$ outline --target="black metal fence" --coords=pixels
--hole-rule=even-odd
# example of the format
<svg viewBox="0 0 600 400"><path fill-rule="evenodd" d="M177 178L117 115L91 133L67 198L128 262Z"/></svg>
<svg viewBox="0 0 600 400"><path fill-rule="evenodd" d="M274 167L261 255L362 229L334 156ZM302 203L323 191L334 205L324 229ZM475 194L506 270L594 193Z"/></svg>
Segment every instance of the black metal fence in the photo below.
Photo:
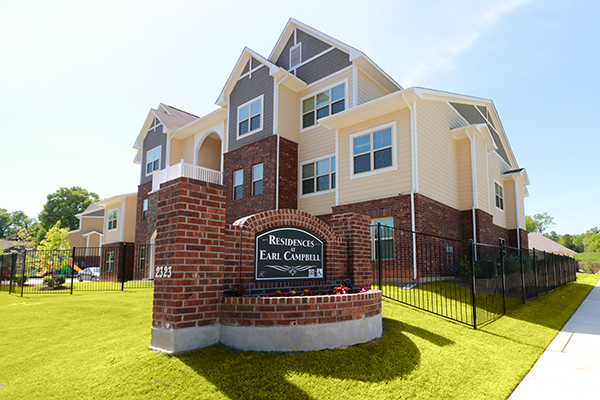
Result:
<svg viewBox="0 0 600 400"><path fill-rule="evenodd" d="M573 258L532 250L467 242L398 229L382 225L371 226L373 287L381 289L384 296L447 318L476 327L496 319L518 305L576 279L578 264Z"/></svg>
<svg viewBox="0 0 600 400"><path fill-rule="evenodd" d="M0 292L16 293L22 296L26 294L54 293L71 294L75 291L96 291L123 290L129 288L153 288L153 273L152 262L154 246L145 244L123 244L118 246L108 246L95 248L89 247L76 247L71 250L53 251L32 249L18 253L0 255Z"/></svg>

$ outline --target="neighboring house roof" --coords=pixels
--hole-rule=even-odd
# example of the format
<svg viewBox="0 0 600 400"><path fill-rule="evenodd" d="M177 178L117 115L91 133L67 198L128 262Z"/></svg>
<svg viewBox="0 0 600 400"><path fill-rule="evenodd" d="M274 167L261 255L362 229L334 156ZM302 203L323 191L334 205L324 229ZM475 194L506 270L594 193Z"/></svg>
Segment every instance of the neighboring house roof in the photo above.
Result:
<svg viewBox="0 0 600 400"><path fill-rule="evenodd" d="M11 249L16 248L23 247L29 245L29 242L19 241L4 240L0 240L0 249L2 249L6 251L10 251Z"/></svg>
<svg viewBox="0 0 600 400"><path fill-rule="evenodd" d="M536 232L530 232L528 235L528 244L530 249L534 249L551 253L560 254L572 255L572 256L576 254L576 252Z"/></svg>
<svg viewBox="0 0 600 400"><path fill-rule="evenodd" d="M137 192L133 192L133 193L118 195L102 200L96 203L100 206L104 208L108 205L116 203L124 200L128 197L133 196L137 196Z"/></svg>

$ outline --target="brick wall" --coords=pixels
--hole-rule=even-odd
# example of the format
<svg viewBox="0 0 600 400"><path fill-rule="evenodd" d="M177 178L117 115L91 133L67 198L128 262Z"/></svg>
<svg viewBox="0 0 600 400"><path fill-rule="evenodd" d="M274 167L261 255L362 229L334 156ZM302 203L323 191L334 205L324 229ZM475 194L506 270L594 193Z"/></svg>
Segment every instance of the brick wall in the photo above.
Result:
<svg viewBox="0 0 600 400"><path fill-rule="evenodd" d="M147 221L143 221L141 217L142 216L143 200L149 198L149 193L152 189L152 181L139 185L138 188L137 203L136 214L135 243L143 244L148 242L148 223L150 219L148 215Z"/></svg>
<svg viewBox="0 0 600 400"><path fill-rule="evenodd" d="M370 292L342 295L295 297L256 297L250 298L226 297L220 298L220 321L221 325L266 326L289 326L293 324L303 325L349 321L372 317L381 313L381 306L382 296L380 291L372 291Z"/></svg>
<svg viewBox="0 0 600 400"><path fill-rule="evenodd" d="M153 328L175 329L190 328L216 324L219 318L218 299L223 291L223 276L225 221L225 191L223 186L182 177L168 182L162 186L158 193L158 233L156 243L156 270L162 266L171 266L171 276L160 278L155 276L154 287L153 318Z"/></svg>

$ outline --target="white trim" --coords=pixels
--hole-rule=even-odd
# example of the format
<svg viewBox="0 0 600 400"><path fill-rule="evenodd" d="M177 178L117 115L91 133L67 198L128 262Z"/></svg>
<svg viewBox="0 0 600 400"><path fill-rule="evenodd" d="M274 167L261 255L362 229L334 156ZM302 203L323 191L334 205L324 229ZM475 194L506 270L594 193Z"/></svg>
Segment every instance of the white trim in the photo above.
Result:
<svg viewBox="0 0 600 400"><path fill-rule="evenodd" d="M120 225L118 221L119 221L119 207L111 209L110 209L107 214L107 222L106 229L107 227L107 232L114 231L118 229ZM110 222L110 214L114 211L118 212L117 213L115 221L116 221L116 226L113 228L109 228Z"/></svg>
<svg viewBox="0 0 600 400"><path fill-rule="evenodd" d="M237 107L236 130L236 140L241 140L239 139L245 138L251 135L259 132L263 130L264 126L264 117L265 109L264 98L264 94L256 97L249 101ZM239 125L240 121L239 117L240 109L241 109L255 102L260 99L261 103L260 120L260 127L257 129L248 131L240 136L239 131ZM252 116L250 113L250 106L249 109L249 115L248 119L249 129L250 129L250 124Z"/></svg>
<svg viewBox="0 0 600 400"><path fill-rule="evenodd" d="M259 66L249 70L249 71L242 75L236 80L239 81L247 77L248 76L250 80L252 77L252 73L256 72L258 70L263 67L266 67L266 65L261 63ZM251 63L251 59L254 57L251 57L248 62Z"/></svg>
<svg viewBox="0 0 600 400"><path fill-rule="evenodd" d="M331 153L327 155L317 157L304 161L299 164L298 173L298 179L299 183L298 188L298 194L299 198L306 198L313 197L317 195L334 193L333 192L337 192L338 184L338 169L337 162L338 164L337 150L336 153ZM317 171L315 166L314 176L315 182L315 191L311 193L305 194L302 193L303 183L303 177L302 170L304 165L314 163L328 159L331 160L332 157L335 157L335 172L336 176L335 185L337 187L322 191L316 191L316 179L318 176ZM332 174L331 168L332 164L330 160L330 169L328 175Z"/></svg>
<svg viewBox="0 0 600 400"><path fill-rule="evenodd" d="M413 168L414 168L413 172L414 176L414 187L415 193L419 193L418 164L418 134L417 111L417 100L414 100L412 109L413 111L414 127L414 131L410 133L414 135L413 147L414 145L414 163Z"/></svg>
<svg viewBox="0 0 600 400"><path fill-rule="evenodd" d="M358 69L353 63L352 68L352 73L353 91L352 89L353 98L352 107L356 107L358 104Z"/></svg>
<svg viewBox="0 0 600 400"><path fill-rule="evenodd" d="M339 204L339 150L339 132L336 128L335 135L335 149L336 171L336 178L335 182L336 186L335 191L335 205L338 206Z"/></svg>
<svg viewBox="0 0 600 400"><path fill-rule="evenodd" d="M317 117L317 104L315 98L315 106L314 110L315 116L315 123L309 127L303 128L303 101L311 97L315 97L319 94L325 91L329 90L342 84L344 84L344 98L345 106L344 111L348 109L348 78L338 81L335 83L312 92L313 93L303 96L300 100L300 105L299 103L300 111L300 133L307 131L321 125L319 123ZM331 95L328 107L330 110L330 114L327 116L335 115L331 114L331 104L332 106Z"/></svg>
<svg viewBox="0 0 600 400"><path fill-rule="evenodd" d="M307 85L304 89L305 90L306 90L314 86L318 85L327 80L332 79L333 75L338 75L351 69L352 65L349 66L336 72L335 73L327 76L319 80Z"/></svg>
<svg viewBox="0 0 600 400"><path fill-rule="evenodd" d="M331 47L322 52L304 61L302 61L298 64L297 64L292 68L289 69L289 72L294 71L294 76L295 74L297 69L303 66L308 64L313 61L336 49L335 47ZM292 48L302 45L300 43L290 48L290 52ZM290 63L291 61L291 56L290 58ZM336 73L338 72L340 71L336 71Z"/></svg>
<svg viewBox="0 0 600 400"><path fill-rule="evenodd" d="M237 169L232 172L232 200L239 200L243 198L244 198L243 192L245 191L243 190L244 184L244 170L244 168ZM239 171L242 171L242 179L241 184L237 185L235 183L235 173ZM241 197L237 198L235 198L235 189L238 185L242 187L242 192Z"/></svg>
<svg viewBox="0 0 600 400"><path fill-rule="evenodd" d="M127 200L125 198L122 203L121 212L123 216L123 222L124 223L120 224L119 230L120 234L119 233L120 238L119 242L124 242L124 231L125 227L126 209L126 204Z"/></svg>
<svg viewBox="0 0 600 400"><path fill-rule="evenodd" d="M289 56L288 71L291 71L302 65L302 43L296 43L296 44L291 47L290 47L288 55ZM292 65L292 51L298 49L299 49L299 58L298 56L299 62L296 64Z"/></svg>
<svg viewBox="0 0 600 400"><path fill-rule="evenodd" d="M146 152L145 161L143 166L144 170L144 173L146 177L153 175L156 171L160 171L161 169L162 155L162 145L159 145L147 151ZM158 149L159 151L159 156L158 160L159 162L158 169L154 170L153 168L153 171L149 173L147 172L148 160L148 154L153 152Z"/></svg>
<svg viewBox="0 0 600 400"><path fill-rule="evenodd" d="M261 189L261 193L259 194L254 193L254 183L262 180L264 186L264 165L264 164L265 163L261 162L256 164L252 164L251 169L251 197L254 196L260 195L264 193L264 187ZM259 165L263 166L262 167L262 177L259 179L254 179L254 167Z"/></svg>
<svg viewBox="0 0 600 400"><path fill-rule="evenodd" d="M350 179L356 179L366 177L373 175L392 171L397 169L397 154L396 131L396 121L392 121L392 122L367 129L353 134L349 136L349 157ZM369 134L371 138L371 143L372 145L372 133L388 128L391 128L391 135L392 143L391 147L392 151L392 165L388 167L377 169L372 169L371 171L354 174L354 158L353 139L356 137L363 136ZM370 154L372 155L375 151L371 145ZM373 164L371 168L375 168Z"/></svg>
<svg viewBox="0 0 600 400"><path fill-rule="evenodd" d="M493 195L494 197L494 202L495 208L503 213L504 213L506 207L505 206L505 202L504 189L503 185L496 180L494 178L494 183L500 186L502 190L502 196L501 196L503 208L500 208L496 206L496 195L495 184L494 187Z"/></svg>
<svg viewBox="0 0 600 400"><path fill-rule="evenodd" d="M518 177L515 177L514 181L515 203L516 218L517 236L517 248L519 249L521 248L520 239L520 210L519 206L520 204L519 200L518 181Z"/></svg>

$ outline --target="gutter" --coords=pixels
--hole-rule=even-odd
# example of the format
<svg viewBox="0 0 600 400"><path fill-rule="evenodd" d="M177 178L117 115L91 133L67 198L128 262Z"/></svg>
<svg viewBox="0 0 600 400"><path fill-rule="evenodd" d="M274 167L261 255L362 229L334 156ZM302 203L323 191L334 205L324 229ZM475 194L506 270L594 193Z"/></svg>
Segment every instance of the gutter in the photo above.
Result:
<svg viewBox="0 0 600 400"><path fill-rule="evenodd" d="M418 179L416 175L418 173L416 157L417 136L416 119L416 101L414 101L414 109L406 99L404 91L402 95L403 100L405 101L410 112L411 130L411 146L412 188L410 193L411 205L411 223L413 255L413 280L416 280L418 276L417 269L416 233L415 208L414 194L418 192Z"/></svg>

